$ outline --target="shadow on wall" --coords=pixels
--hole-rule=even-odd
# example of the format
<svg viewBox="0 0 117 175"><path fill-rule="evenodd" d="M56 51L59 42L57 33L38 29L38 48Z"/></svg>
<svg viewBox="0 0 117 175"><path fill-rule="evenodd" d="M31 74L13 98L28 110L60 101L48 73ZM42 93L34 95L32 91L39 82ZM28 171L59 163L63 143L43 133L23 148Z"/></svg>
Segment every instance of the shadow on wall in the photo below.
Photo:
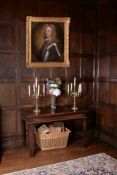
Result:
<svg viewBox="0 0 117 175"><path fill-rule="evenodd" d="M2 111L0 106L0 163L2 159L2 155L3 151L1 150L3 150L2 145Z"/></svg>

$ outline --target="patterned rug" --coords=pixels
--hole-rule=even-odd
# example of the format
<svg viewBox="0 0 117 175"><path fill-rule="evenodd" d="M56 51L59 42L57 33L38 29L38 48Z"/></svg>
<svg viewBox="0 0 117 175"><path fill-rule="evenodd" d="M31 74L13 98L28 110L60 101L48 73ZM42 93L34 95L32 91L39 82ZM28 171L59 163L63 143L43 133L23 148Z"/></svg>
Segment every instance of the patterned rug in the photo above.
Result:
<svg viewBox="0 0 117 175"><path fill-rule="evenodd" d="M24 170L11 173L5 174L6 175L117 175L117 160L104 153L100 153L98 154L89 156L76 159L68 161L58 163L41 167L40 167L29 169Z"/></svg>

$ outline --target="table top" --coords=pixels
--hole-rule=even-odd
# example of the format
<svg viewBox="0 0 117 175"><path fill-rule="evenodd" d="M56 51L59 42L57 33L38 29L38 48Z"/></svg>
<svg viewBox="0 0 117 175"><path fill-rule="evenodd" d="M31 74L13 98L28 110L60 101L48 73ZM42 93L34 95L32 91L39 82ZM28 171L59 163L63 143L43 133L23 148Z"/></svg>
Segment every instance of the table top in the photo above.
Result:
<svg viewBox="0 0 117 175"><path fill-rule="evenodd" d="M53 112L50 107L41 107L40 109L40 113L36 114L33 111L34 108L32 107L21 107L19 110L22 118L28 123L40 123L44 122L59 121L75 119L82 118L86 118L86 113L87 113L91 110L88 108L80 108L76 111L74 112L71 108L71 106L57 106L57 107L56 111Z"/></svg>

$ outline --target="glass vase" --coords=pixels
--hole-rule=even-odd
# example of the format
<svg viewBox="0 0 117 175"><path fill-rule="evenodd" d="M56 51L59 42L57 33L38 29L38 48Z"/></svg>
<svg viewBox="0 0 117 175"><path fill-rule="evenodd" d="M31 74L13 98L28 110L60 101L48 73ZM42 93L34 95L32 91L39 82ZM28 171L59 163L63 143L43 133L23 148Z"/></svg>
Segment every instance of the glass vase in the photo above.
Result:
<svg viewBox="0 0 117 175"><path fill-rule="evenodd" d="M56 96L55 95L51 95L51 110L54 111L56 110Z"/></svg>

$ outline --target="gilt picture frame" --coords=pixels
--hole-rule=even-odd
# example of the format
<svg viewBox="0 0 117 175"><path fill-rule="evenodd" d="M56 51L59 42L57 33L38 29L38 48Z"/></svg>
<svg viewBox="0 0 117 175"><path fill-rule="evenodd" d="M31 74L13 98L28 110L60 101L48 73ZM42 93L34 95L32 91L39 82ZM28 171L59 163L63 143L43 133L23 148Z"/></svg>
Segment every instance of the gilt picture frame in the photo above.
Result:
<svg viewBox="0 0 117 175"><path fill-rule="evenodd" d="M70 18L66 17L57 18L49 17L37 17L27 16L26 21L26 65L28 68L39 67L68 67L70 66L69 57L69 32Z"/></svg>

